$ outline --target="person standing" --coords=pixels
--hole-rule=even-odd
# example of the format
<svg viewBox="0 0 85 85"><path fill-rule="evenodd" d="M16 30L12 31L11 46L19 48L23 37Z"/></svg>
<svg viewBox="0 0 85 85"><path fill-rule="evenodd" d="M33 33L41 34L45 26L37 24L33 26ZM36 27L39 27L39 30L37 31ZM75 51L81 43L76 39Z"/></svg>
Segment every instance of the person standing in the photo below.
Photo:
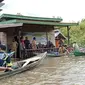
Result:
<svg viewBox="0 0 85 85"><path fill-rule="evenodd" d="M15 52L14 58L16 58L17 54L17 49L18 45L17 40L16 42L14 38L12 42L12 46L11 50Z"/></svg>
<svg viewBox="0 0 85 85"><path fill-rule="evenodd" d="M32 49L35 50L37 49L36 42L36 37L33 37L32 44Z"/></svg>
<svg viewBox="0 0 85 85"><path fill-rule="evenodd" d="M16 34L14 37L14 39L17 43L17 47L16 58L20 59L20 51L19 47L20 49L19 38Z"/></svg>
<svg viewBox="0 0 85 85"><path fill-rule="evenodd" d="M29 49L30 47L30 40L29 42L28 37L25 37L24 43L25 45L25 49Z"/></svg>
<svg viewBox="0 0 85 85"><path fill-rule="evenodd" d="M24 50L25 49L25 45L23 37L22 38L21 36L20 41L21 50Z"/></svg>
<svg viewBox="0 0 85 85"><path fill-rule="evenodd" d="M15 51L16 53L18 44L15 40L16 39L13 39L12 44L12 51Z"/></svg>

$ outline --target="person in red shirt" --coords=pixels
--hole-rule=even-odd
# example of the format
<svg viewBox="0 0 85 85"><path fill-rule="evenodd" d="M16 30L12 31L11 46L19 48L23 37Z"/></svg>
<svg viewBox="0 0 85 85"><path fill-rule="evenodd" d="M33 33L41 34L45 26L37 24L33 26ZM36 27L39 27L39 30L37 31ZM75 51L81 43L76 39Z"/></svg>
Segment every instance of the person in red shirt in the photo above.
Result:
<svg viewBox="0 0 85 85"><path fill-rule="evenodd" d="M58 51L60 46L60 42L59 38L56 38L55 42L57 50L58 53Z"/></svg>

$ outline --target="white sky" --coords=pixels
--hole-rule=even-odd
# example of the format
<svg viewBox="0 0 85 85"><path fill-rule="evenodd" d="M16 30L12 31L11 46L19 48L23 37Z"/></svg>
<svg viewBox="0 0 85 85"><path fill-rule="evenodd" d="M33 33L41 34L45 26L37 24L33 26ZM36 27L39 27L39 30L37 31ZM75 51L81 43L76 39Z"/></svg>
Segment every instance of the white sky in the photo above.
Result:
<svg viewBox="0 0 85 85"><path fill-rule="evenodd" d="M77 22L81 20L83 18L85 18L85 9L84 11L85 7L85 0L4 0L5 4L2 8L3 8L3 11L1 13L13 14L22 13L20 14L30 16L45 17L51 17L56 16L54 17L59 17L63 18L63 21L66 22Z"/></svg>

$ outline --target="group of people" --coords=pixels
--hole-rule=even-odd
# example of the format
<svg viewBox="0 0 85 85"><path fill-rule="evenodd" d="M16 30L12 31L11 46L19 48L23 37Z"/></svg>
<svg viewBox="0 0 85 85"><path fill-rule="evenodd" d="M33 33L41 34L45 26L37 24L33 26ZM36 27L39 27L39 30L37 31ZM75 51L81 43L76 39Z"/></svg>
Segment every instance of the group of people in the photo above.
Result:
<svg viewBox="0 0 85 85"><path fill-rule="evenodd" d="M47 44L44 46L40 42L38 45L36 44L36 37L33 37L32 41L30 42L30 40L28 39L28 37L25 37L25 39L23 39L23 37L20 37L20 40L17 38L17 36L16 36L13 38L12 44L10 50L15 52L15 55L14 55L16 58L22 58L22 57L20 57L19 52L21 50L21 55L24 56L23 54L25 54L25 49L33 49L33 50L36 50L37 48L43 48L44 47L44 48L50 48L51 47L52 48L52 47L55 47L51 41L48 41ZM9 57L10 57L5 55L5 57L2 57L2 59L1 60L3 60L3 62L1 63L1 61L0 61L0 66L3 66L4 65L4 61L6 61L5 67L0 67L0 69L6 70L6 69L13 70L10 67L11 64L10 63L11 63L11 61ZM60 51L61 52L61 51L64 51L64 48L63 48L64 47L64 43L63 40L58 38L56 39L56 48L57 48L57 51ZM1 54L1 53L7 54L5 53L5 51L3 51L3 48L2 48L3 46L0 46L0 52L2 52L0 53ZM7 60L4 60L4 58ZM8 64L10 65L8 66ZM0 57L1 58L1 57ZM9 67L9 68L8 68Z"/></svg>
<svg viewBox="0 0 85 85"><path fill-rule="evenodd" d="M11 45L11 51L15 51L15 58L17 56L18 59L20 55L19 54L19 53L21 49L21 54L22 56L26 53L24 53L26 48L27 49L36 49L36 37L33 37L33 39L31 43L27 36L26 36L24 40L22 36L21 35L20 40L16 38L18 37L14 37L14 38ZM21 58L22 58L22 57L21 56Z"/></svg>

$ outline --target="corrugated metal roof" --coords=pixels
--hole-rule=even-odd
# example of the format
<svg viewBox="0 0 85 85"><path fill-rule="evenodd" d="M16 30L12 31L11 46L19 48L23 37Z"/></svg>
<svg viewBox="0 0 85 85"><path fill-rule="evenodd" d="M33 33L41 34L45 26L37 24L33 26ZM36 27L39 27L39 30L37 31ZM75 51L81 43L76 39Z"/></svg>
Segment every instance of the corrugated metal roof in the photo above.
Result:
<svg viewBox="0 0 85 85"><path fill-rule="evenodd" d="M55 38L58 36L60 36L65 39L68 39L59 31L61 30L56 30L55 33Z"/></svg>
<svg viewBox="0 0 85 85"><path fill-rule="evenodd" d="M7 14L3 14L0 16L1 20L0 24L6 24L17 23L30 24L34 24L38 25L36 24L41 25L48 25L61 27L74 26L79 24L77 23L63 23L59 21L62 21L62 19L58 18L49 18L35 17L27 16L17 15ZM3 20L4 20L4 21L3 22Z"/></svg>
<svg viewBox="0 0 85 85"><path fill-rule="evenodd" d="M44 21L48 21L57 22L61 22L62 20L62 18L51 18L39 17L27 16L19 15L7 14L2 14L0 17L0 18L4 18L9 20L10 19L18 19L29 20L33 20Z"/></svg>
<svg viewBox="0 0 85 85"><path fill-rule="evenodd" d="M57 32L56 34L55 32L55 37L57 37L60 33L61 32Z"/></svg>

